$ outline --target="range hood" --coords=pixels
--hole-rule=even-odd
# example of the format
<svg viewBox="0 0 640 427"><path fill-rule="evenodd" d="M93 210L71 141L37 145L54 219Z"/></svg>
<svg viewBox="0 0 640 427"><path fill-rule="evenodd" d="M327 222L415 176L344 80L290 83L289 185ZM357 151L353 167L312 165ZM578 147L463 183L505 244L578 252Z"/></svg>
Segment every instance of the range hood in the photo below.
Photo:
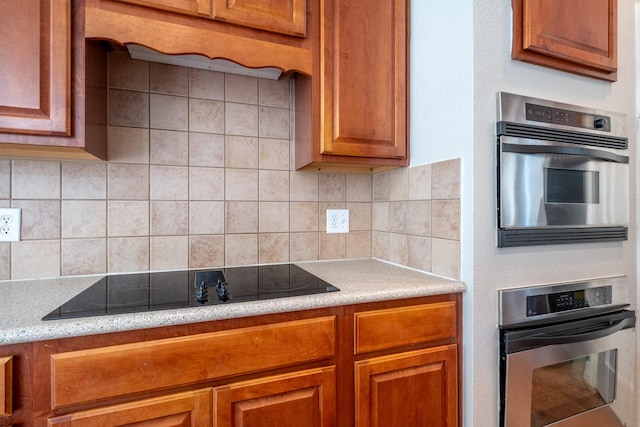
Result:
<svg viewBox="0 0 640 427"><path fill-rule="evenodd" d="M255 68L248 68L231 61L223 59L211 59L203 55L193 54L187 54L175 55L163 54L140 45L132 44L127 44L126 47L131 57L135 59L159 63L216 71L225 73L236 74L274 80L278 80L282 74L282 70L273 67Z"/></svg>

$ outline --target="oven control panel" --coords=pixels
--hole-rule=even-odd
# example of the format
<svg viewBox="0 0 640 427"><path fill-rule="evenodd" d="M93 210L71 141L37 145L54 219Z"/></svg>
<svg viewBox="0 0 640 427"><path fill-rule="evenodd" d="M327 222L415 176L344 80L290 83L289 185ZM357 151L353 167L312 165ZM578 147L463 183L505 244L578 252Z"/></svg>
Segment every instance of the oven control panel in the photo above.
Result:
<svg viewBox="0 0 640 427"><path fill-rule="evenodd" d="M526 299L527 309L527 317L542 315L584 308L591 307L595 307L612 303L612 289L610 285L592 288L566 291L562 292L528 296Z"/></svg>

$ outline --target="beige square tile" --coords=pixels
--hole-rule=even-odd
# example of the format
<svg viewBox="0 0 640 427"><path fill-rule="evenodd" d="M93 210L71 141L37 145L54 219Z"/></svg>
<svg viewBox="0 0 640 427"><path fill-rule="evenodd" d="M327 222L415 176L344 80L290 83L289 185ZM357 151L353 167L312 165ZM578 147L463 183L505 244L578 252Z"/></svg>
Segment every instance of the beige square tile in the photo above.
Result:
<svg viewBox="0 0 640 427"><path fill-rule="evenodd" d="M290 201L319 201L319 176L318 172L312 171L290 171Z"/></svg>
<svg viewBox="0 0 640 427"><path fill-rule="evenodd" d="M130 59L128 53L116 52L110 52L108 56L108 65L109 69L108 73L109 87L114 88L142 91L148 91L149 87L149 62Z"/></svg>
<svg viewBox="0 0 640 427"><path fill-rule="evenodd" d="M74 239L62 241L62 275L65 276L95 274L102 274L107 272L107 246L106 239Z"/></svg>
<svg viewBox="0 0 640 427"><path fill-rule="evenodd" d="M224 200L224 192L225 188L224 183L224 179L225 173L223 168L189 168L189 184L190 200Z"/></svg>
<svg viewBox="0 0 640 427"><path fill-rule="evenodd" d="M191 98L189 101L189 132L211 133L220 134L225 133L225 106L224 102Z"/></svg>
<svg viewBox="0 0 640 427"><path fill-rule="evenodd" d="M234 202L228 201L226 204L226 214L225 218L226 228L226 233L258 233L258 202Z"/></svg>
<svg viewBox="0 0 640 427"><path fill-rule="evenodd" d="M427 272L431 272L431 240L429 237L413 236L407 236L407 266L413 268Z"/></svg>
<svg viewBox="0 0 640 427"><path fill-rule="evenodd" d="M407 237L405 234L389 233L389 247L388 260L394 263L405 266L407 265Z"/></svg>
<svg viewBox="0 0 640 427"><path fill-rule="evenodd" d="M227 102L225 105L225 133L229 135L258 136L258 107L255 105L242 104Z"/></svg>
<svg viewBox="0 0 640 427"><path fill-rule="evenodd" d="M9 243L0 244L0 280L11 280L11 250L10 252L11 244Z"/></svg>
<svg viewBox="0 0 640 427"><path fill-rule="evenodd" d="M225 100L228 102L251 104L257 104L258 100L258 78L253 77L226 73L225 76Z"/></svg>
<svg viewBox="0 0 640 427"><path fill-rule="evenodd" d="M284 108L289 108L290 106L291 80L289 79L272 80L266 79L259 79L259 105Z"/></svg>
<svg viewBox="0 0 640 427"><path fill-rule="evenodd" d="M259 164L258 151L258 139L254 137L249 137L226 135L226 167L231 168L253 169L257 169Z"/></svg>
<svg viewBox="0 0 640 427"><path fill-rule="evenodd" d="M149 167L144 165L136 165L108 163L108 195L109 199L137 200L149 200Z"/></svg>
<svg viewBox="0 0 640 427"><path fill-rule="evenodd" d="M258 263L258 234L234 234L225 236L225 265L230 266L234 266L253 265Z"/></svg>
<svg viewBox="0 0 640 427"><path fill-rule="evenodd" d="M187 131L189 128L189 99L185 97L155 94L150 94L150 127L154 129L161 129L181 131Z"/></svg>
<svg viewBox="0 0 640 427"><path fill-rule="evenodd" d="M189 203L189 234L211 235L212 234L224 234L225 228L225 205L223 201L193 201Z"/></svg>
<svg viewBox="0 0 640 427"><path fill-rule="evenodd" d="M150 166L150 195L152 200L188 200L189 182L189 168L185 167L171 166Z"/></svg>
<svg viewBox="0 0 640 427"><path fill-rule="evenodd" d="M222 235L213 235L211 236L191 236L189 240L190 245L189 268L224 267L224 243L225 237Z"/></svg>
<svg viewBox="0 0 640 427"><path fill-rule="evenodd" d="M149 201L124 201L110 200L108 203L108 237L139 236L148 236L150 228L149 221Z"/></svg>
<svg viewBox="0 0 640 427"><path fill-rule="evenodd" d="M460 159L454 159L435 163L432 166L432 175L431 179L432 185L432 199L453 199L460 198Z"/></svg>
<svg viewBox="0 0 640 427"><path fill-rule="evenodd" d="M60 210L61 208L59 200L13 200L11 207L17 208L21 208L21 240L59 239L61 235L61 215Z"/></svg>
<svg viewBox="0 0 640 427"><path fill-rule="evenodd" d="M289 109L266 107L259 107L259 136L262 138L285 139L290 139L291 113Z"/></svg>
<svg viewBox="0 0 640 427"><path fill-rule="evenodd" d="M373 227L374 231L390 231L390 203L388 202L373 202L372 212L373 220L372 219Z"/></svg>
<svg viewBox="0 0 640 427"><path fill-rule="evenodd" d="M389 172L376 173L378 174L373 175L373 202L382 202L390 200L390 176Z"/></svg>
<svg viewBox="0 0 640 427"><path fill-rule="evenodd" d="M427 200L431 199L431 164L427 164L411 167L408 170L408 200Z"/></svg>
<svg viewBox="0 0 640 427"><path fill-rule="evenodd" d="M62 198L67 199L105 199L106 197L107 170L106 163L90 162L62 162Z"/></svg>
<svg viewBox="0 0 640 427"><path fill-rule="evenodd" d="M258 170L232 169L227 168L225 172L225 190L226 200L258 200Z"/></svg>
<svg viewBox="0 0 640 427"><path fill-rule="evenodd" d="M454 200L432 200L432 236L435 237L454 240L460 240L460 201L456 199Z"/></svg>
<svg viewBox="0 0 640 427"><path fill-rule="evenodd" d="M64 200L62 203L62 238L87 238L106 237L107 233L107 224L106 201L102 200Z"/></svg>
<svg viewBox="0 0 640 427"><path fill-rule="evenodd" d="M346 258L352 259L355 258L370 258L372 254L372 237L370 231L350 231L346 236Z"/></svg>
<svg viewBox="0 0 640 427"><path fill-rule="evenodd" d="M347 177L347 201L352 202L372 202L372 176L365 174L349 174Z"/></svg>
<svg viewBox="0 0 640 427"><path fill-rule="evenodd" d="M288 140L266 139L263 138L259 140L259 166L261 169L284 170L289 170L290 160L290 143Z"/></svg>
<svg viewBox="0 0 640 427"><path fill-rule="evenodd" d="M335 234L319 233L319 260L342 259L346 259L346 234Z"/></svg>
<svg viewBox="0 0 640 427"><path fill-rule="evenodd" d="M290 233L290 261L292 262L313 261L318 260L319 242L319 236L317 232L307 232L303 233Z"/></svg>
<svg viewBox="0 0 640 427"><path fill-rule="evenodd" d="M345 174L321 173L319 175L319 201L342 202L346 201L346 183L347 179Z"/></svg>
<svg viewBox="0 0 640 427"><path fill-rule="evenodd" d="M390 180L389 196L391 201L406 201L408 196L408 175L407 168L398 168L388 172Z"/></svg>
<svg viewBox="0 0 640 427"><path fill-rule="evenodd" d="M7 199L11 197L11 160L7 159L0 159L0 199Z"/></svg>
<svg viewBox="0 0 640 427"><path fill-rule="evenodd" d="M259 200L264 201L289 201L289 172L287 171L259 170Z"/></svg>
<svg viewBox="0 0 640 427"><path fill-rule="evenodd" d="M266 233L289 232L289 202L259 202L259 232Z"/></svg>
<svg viewBox="0 0 640 427"><path fill-rule="evenodd" d="M141 272L149 270L149 237L121 237L108 239L108 271L112 273L121 272Z"/></svg>
<svg viewBox="0 0 640 427"><path fill-rule="evenodd" d="M110 89L109 92L108 124L112 126L120 126L146 128L149 126L149 94L142 92L114 89Z"/></svg>
<svg viewBox="0 0 640 427"><path fill-rule="evenodd" d="M387 232L373 231L373 257L378 258L384 260L389 260L389 233Z"/></svg>
<svg viewBox="0 0 640 427"><path fill-rule="evenodd" d="M389 230L393 233L401 233L405 234L407 230L407 202L389 202Z"/></svg>
<svg viewBox="0 0 640 427"><path fill-rule="evenodd" d="M349 227L350 231L370 231L372 227L372 207L371 203L348 203L347 208L349 211Z"/></svg>
<svg viewBox="0 0 640 427"><path fill-rule="evenodd" d="M198 133L192 133L189 133L189 166L216 167L224 167L225 163L225 135Z"/></svg>
<svg viewBox="0 0 640 427"><path fill-rule="evenodd" d="M61 272L61 263L60 240L35 240L33 241L23 241L11 243L12 262L11 267L11 279L15 280L24 279L46 278L59 277Z"/></svg>
<svg viewBox="0 0 640 427"><path fill-rule="evenodd" d="M459 279L460 273L460 242L458 241L432 238L432 260L431 271L432 273L455 279Z"/></svg>
<svg viewBox="0 0 640 427"><path fill-rule="evenodd" d="M259 263L282 263L289 262L289 251L290 239L288 233L268 233L268 234L259 234Z"/></svg>
<svg viewBox="0 0 640 427"><path fill-rule="evenodd" d="M164 270L184 269L188 267L188 256L189 245L188 236L159 236L150 238L150 267L151 271Z"/></svg>
<svg viewBox="0 0 640 427"><path fill-rule="evenodd" d="M159 63L149 63L150 71L150 91L158 93L188 96L189 82L189 69L185 67Z"/></svg>
<svg viewBox="0 0 640 427"><path fill-rule="evenodd" d="M152 201L150 206L151 212L151 222L150 235L155 236L187 235L189 226L189 206L187 201Z"/></svg>
<svg viewBox="0 0 640 427"><path fill-rule="evenodd" d="M224 101L225 81L225 77L224 73L191 68L189 70L190 84L189 86L190 96L194 98L198 98Z"/></svg>
<svg viewBox="0 0 640 427"><path fill-rule="evenodd" d="M12 160L12 198L17 199L59 199L61 194L61 162L53 161L27 160Z"/></svg>
<svg viewBox="0 0 640 427"><path fill-rule="evenodd" d="M186 132L150 129L150 164L186 166L189 164L189 134Z"/></svg>
<svg viewBox="0 0 640 427"><path fill-rule="evenodd" d="M407 204L407 234L426 237L431 236L431 201L425 200L418 200L416 201L409 201Z"/></svg>
<svg viewBox="0 0 640 427"><path fill-rule="evenodd" d="M124 163L138 163L147 164L149 161L149 128L137 128L108 126L108 160L113 162Z"/></svg>
<svg viewBox="0 0 640 427"><path fill-rule="evenodd" d="M291 232L303 232L318 231L318 202L290 202L290 228Z"/></svg>

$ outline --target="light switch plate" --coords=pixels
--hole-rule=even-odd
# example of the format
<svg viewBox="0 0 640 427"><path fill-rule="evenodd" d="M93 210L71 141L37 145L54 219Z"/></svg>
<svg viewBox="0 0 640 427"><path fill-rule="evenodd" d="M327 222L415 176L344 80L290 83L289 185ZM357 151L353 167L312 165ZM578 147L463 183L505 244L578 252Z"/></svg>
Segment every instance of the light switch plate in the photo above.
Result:
<svg viewBox="0 0 640 427"><path fill-rule="evenodd" d="M0 208L0 242L5 242L20 241L21 221L21 208Z"/></svg>
<svg viewBox="0 0 640 427"><path fill-rule="evenodd" d="M326 227L327 233L349 233L349 209L327 209L327 225Z"/></svg>

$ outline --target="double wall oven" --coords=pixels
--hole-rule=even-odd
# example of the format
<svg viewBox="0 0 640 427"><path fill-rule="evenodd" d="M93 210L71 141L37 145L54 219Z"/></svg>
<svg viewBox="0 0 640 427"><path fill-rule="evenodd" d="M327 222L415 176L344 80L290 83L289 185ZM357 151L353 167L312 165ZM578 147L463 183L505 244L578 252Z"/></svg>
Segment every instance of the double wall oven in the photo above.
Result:
<svg viewBox="0 0 640 427"><path fill-rule="evenodd" d="M501 427L540 427L544 426L565 427L632 427L632 398L634 375L635 330L635 312L628 309L628 279L625 275L584 281L499 290L500 357L501 379Z"/></svg>

